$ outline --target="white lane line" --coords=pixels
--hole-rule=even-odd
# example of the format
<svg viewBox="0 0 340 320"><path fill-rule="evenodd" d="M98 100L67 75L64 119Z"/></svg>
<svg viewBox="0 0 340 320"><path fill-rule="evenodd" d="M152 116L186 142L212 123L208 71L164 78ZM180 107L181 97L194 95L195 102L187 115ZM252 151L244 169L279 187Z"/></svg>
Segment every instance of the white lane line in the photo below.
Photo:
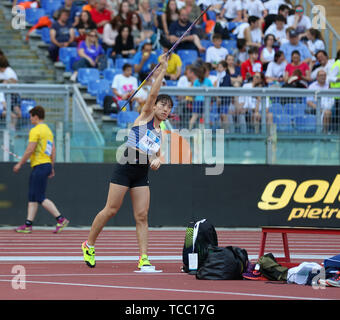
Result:
<svg viewBox="0 0 340 320"><path fill-rule="evenodd" d="M92 284L61 282L34 281L27 281L26 279L25 283L39 284L52 285L73 286L88 287L100 288L121 289L135 290L156 291L175 292L203 294L233 295L251 297L257 297L279 299L307 300L331 300L326 298L305 297L289 296L279 295L259 294L243 293L239 292L219 291L197 290L178 289L160 288L156 288L131 286L116 286L108 285ZM1 280L0 278L0 282L12 282L12 280Z"/></svg>
<svg viewBox="0 0 340 320"><path fill-rule="evenodd" d="M82 261L83 257L81 255L77 256L1 256L0 261L46 261ZM96 256L96 261L134 261L138 260L139 256ZM291 259L322 260L329 258L329 255L313 255L294 254L290 255ZM182 255L164 256L153 256L149 255L150 260L157 260L161 261L170 260L182 261ZM249 260L257 259L259 255L248 255ZM276 258L284 257L284 254L275 254Z"/></svg>

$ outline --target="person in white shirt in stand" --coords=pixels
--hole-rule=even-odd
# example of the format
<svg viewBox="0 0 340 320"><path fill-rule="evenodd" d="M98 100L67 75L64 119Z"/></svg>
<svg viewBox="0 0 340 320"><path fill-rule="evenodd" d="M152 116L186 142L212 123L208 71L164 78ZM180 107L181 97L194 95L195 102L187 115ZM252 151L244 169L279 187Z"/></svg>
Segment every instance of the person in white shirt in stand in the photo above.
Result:
<svg viewBox="0 0 340 320"><path fill-rule="evenodd" d="M265 32L265 36L269 34L273 34L274 35L276 40L278 41L281 46L282 44L282 40L285 39L286 39L286 28L287 30L286 20L283 15L278 15L275 19L275 23L271 24L266 30Z"/></svg>
<svg viewBox="0 0 340 320"><path fill-rule="evenodd" d="M249 17L250 16L254 16L258 17L263 23L263 19L268 13L268 12L263 3L261 0L245 0L243 4L243 8L244 10L243 15L245 19Z"/></svg>
<svg viewBox="0 0 340 320"><path fill-rule="evenodd" d="M297 5L295 8L295 14L293 15L288 16L287 20L287 24L288 26L292 26L299 35L301 40L301 38L306 36L306 31L312 27L311 19L308 16L304 15L304 9L302 5Z"/></svg>
<svg viewBox="0 0 340 320"><path fill-rule="evenodd" d="M228 22L234 21L237 22L241 22L242 20L242 4L240 0L226 0L222 9L220 13L220 17L221 19L225 18Z"/></svg>
<svg viewBox="0 0 340 320"><path fill-rule="evenodd" d="M307 30L306 35L308 39L307 44L307 46L313 57L312 58L313 61L316 61L316 59L315 55L318 51L323 50L325 50L325 44L321 33L319 30L312 28L311 28Z"/></svg>
<svg viewBox="0 0 340 320"><path fill-rule="evenodd" d="M258 47L258 48L262 46L262 40L263 34L260 25L260 20L258 17L254 16L250 16L248 19L249 27L247 27L244 31L244 38L245 38L247 42L247 46L252 47Z"/></svg>
<svg viewBox="0 0 340 320"><path fill-rule="evenodd" d="M283 77L287 63L285 59L284 53L281 51L277 51L274 56L274 61L270 62L267 67L267 69L265 75L266 81L269 85L273 84L277 84L282 85L284 81Z"/></svg>
<svg viewBox="0 0 340 320"><path fill-rule="evenodd" d="M334 98L322 97L320 105L321 109L321 117L323 125L323 132L327 134L330 128L330 124L332 113L332 108L334 104ZM327 80L327 73L323 70L319 70L317 73L316 81L315 81L309 85L308 89L315 90L329 90L329 84ZM307 105L309 108L309 112L316 115L317 102L313 96L311 97L307 97Z"/></svg>
<svg viewBox="0 0 340 320"><path fill-rule="evenodd" d="M228 54L228 50L226 48L222 47L222 37L220 34L216 33L217 34L214 34L212 38L213 46L208 47L206 53L206 57L205 61L212 64L213 68L216 69L219 62L225 59L225 58Z"/></svg>
<svg viewBox="0 0 340 320"><path fill-rule="evenodd" d="M317 72L321 69L326 71L327 75L327 81L330 82L334 82L334 78L333 80L331 69L335 61L334 59L329 59L328 56L327 52L325 50L321 50L316 53L316 58L319 64L318 66L314 66L313 71L312 69L311 77L313 81L316 80ZM335 75L336 76L337 72Z"/></svg>
<svg viewBox="0 0 340 320"><path fill-rule="evenodd" d="M127 100L131 94L133 94L135 90L136 90L138 86L138 82L136 78L132 75L132 65L127 63L123 65L123 74L119 74L114 77L112 85L112 89L114 94L118 100Z"/></svg>

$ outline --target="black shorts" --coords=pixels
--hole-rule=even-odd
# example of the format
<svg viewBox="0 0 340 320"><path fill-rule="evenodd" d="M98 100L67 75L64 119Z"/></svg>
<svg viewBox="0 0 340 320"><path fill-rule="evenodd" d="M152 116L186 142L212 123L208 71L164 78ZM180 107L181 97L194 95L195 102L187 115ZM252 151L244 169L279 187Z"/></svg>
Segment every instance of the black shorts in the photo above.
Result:
<svg viewBox="0 0 340 320"><path fill-rule="evenodd" d="M131 188L145 186L149 186L148 173L149 168L148 164L131 164L127 163L125 164L115 163L113 173L111 179L111 183L125 186Z"/></svg>

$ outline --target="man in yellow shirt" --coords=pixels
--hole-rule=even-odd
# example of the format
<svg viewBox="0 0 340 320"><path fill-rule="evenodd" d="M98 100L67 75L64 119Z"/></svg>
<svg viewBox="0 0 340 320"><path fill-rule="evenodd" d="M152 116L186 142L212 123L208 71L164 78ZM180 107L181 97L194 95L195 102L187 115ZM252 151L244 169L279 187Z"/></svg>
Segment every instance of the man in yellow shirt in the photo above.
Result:
<svg viewBox="0 0 340 320"><path fill-rule="evenodd" d="M14 166L13 170L16 174L26 162L29 158L32 169L29 180L29 197L27 218L24 225L18 227L14 230L21 233L32 233L32 225L38 209L38 204L40 204L55 217L57 221L57 225L54 233L58 233L65 227L68 225L69 221L64 217L60 213L53 202L45 197L45 193L47 185L48 178L52 178L54 174L55 149L53 133L44 122L45 114L44 108L40 106L37 106L30 110L30 117L31 123L35 126L30 130L29 137L29 143L20 161Z"/></svg>
<svg viewBox="0 0 340 320"><path fill-rule="evenodd" d="M168 61L168 65L164 79L168 80L178 80L181 74L182 62L180 56L175 53L171 53L171 54ZM171 43L165 41L162 44L163 49L163 53L167 53L172 46ZM158 57L158 61L160 61L160 57Z"/></svg>

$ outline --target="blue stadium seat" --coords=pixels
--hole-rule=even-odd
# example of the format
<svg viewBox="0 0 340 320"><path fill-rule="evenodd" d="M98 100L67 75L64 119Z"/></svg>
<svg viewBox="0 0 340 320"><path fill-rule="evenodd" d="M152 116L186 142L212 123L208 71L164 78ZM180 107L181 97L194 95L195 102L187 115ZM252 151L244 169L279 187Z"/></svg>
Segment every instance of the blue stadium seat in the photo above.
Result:
<svg viewBox="0 0 340 320"><path fill-rule="evenodd" d="M96 96L96 100L97 104L98 104L102 107L103 107L104 101L105 96L113 96L113 93L111 88L110 86L108 87L101 87L97 92Z"/></svg>
<svg viewBox="0 0 340 320"><path fill-rule="evenodd" d="M185 65L194 63L198 57L198 54L196 50L178 50L177 53L180 57L182 61L182 64Z"/></svg>
<svg viewBox="0 0 340 320"><path fill-rule="evenodd" d="M89 81L98 80L99 80L100 76L99 70L94 68L80 68L78 71L78 78L77 80L83 85L87 85Z"/></svg>
<svg viewBox="0 0 340 320"><path fill-rule="evenodd" d="M236 40L232 39L228 40L223 40L222 45L224 47L227 49L229 54L232 54L233 52L237 47L237 45Z"/></svg>
<svg viewBox="0 0 340 320"><path fill-rule="evenodd" d="M177 86L177 80L166 80L166 85L169 86Z"/></svg>
<svg viewBox="0 0 340 320"><path fill-rule="evenodd" d="M62 7L63 3L63 1L61 0L41 0L41 6L45 11L47 16L52 17L54 12L61 7Z"/></svg>
<svg viewBox="0 0 340 320"><path fill-rule="evenodd" d="M293 116L304 115L305 113L306 108L306 104L300 103L288 103L283 106L283 109L285 113L290 115Z"/></svg>
<svg viewBox="0 0 340 320"><path fill-rule="evenodd" d="M46 13L44 9L42 8L30 8L25 10L26 16L26 20L29 24L34 25L36 24L41 17L46 15Z"/></svg>
<svg viewBox="0 0 340 320"><path fill-rule="evenodd" d="M109 89L110 89L110 82L104 79L100 79L98 80L92 80L88 82L87 92L93 96L97 96L98 92L101 91L105 91Z"/></svg>
<svg viewBox="0 0 340 320"><path fill-rule="evenodd" d="M103 71L103 73L104 79L111 82L111 84L113 80L115 75L119 74L119 72L115 71L117 70L110 68L108 68Z"/></svg>
<svg viewBox="0 0 340 320"><path fill-rule="evenodd" d="M213 45L213 43L209 40L205 39L201 39L203 40L199 40L201 41L201 45L205 48L207 49L209 47Z"/></svg>
<svg viewBox="0 0 340 320"><path fill-rule="evenodd" d="M50 35L50 28L46 27L42 28L40 30L41 37L44 42L48 44L52 43L51 42Z"/></svg>
<svg viewBox="0 0 340 320"><path fill-rule="evenodd" d="M74 62L78 56L77 49L76 47L65 47L59 49L59 59L65 66L65 70L66 72L70 72L73 70L72 67L72 66Z"/></svg>
<svg viewBox="0 0 340 320"><path fill-rule="evenodd" d="M277 126L277 132L292 132L293 130L292 123L292 119L290 115L286 114L283 114L279 115L274 115L273 117L273 121Z"/></svg>
<svg viewBox="0 0 340 320"><path fill-rule="evenodd" d="M212 10L208 10L207 12L207 16L208 20L211 20L216 21L216 12Z"/></svg>
<svg viewBox="0 0 340 320"><path fill-rule="evenodd" d="M272 115L279 115L283 114L283 106L279 103L272 103L270 106L268 111L272 113L274 114Z"/></svg>
<svg viewBox="0 0 340 320"><path fill-rule="evenodd" d="M118 69L122 69L124 64L128 63L132 65L133 67L133 59L127 58L117 58L115 61L115 68Z"/></svg>
<svg viewBox="0 0 340 320"><path fill-rule="evenodd" d="M139 115L139 113L135 111L122 111L118 113L117 120L117 125L122 128L126 128L130 122L132 124Z"/></svg>
<svg viewBox="0 0 340 320"><path fill-rule="evenodd" d="M295 127L298 132L315 132L316 130L316 117L315 115L307 114L305 115L297 115L295 118Z"/></svg>
<svg viewBox="0 0 340 320"><path fill-rule="evenodd" d="M36 101L32 99L22 99L20 109L21 107L22 118L28 118L30 117L29 112L32 109L36 106Z"/></svg>

